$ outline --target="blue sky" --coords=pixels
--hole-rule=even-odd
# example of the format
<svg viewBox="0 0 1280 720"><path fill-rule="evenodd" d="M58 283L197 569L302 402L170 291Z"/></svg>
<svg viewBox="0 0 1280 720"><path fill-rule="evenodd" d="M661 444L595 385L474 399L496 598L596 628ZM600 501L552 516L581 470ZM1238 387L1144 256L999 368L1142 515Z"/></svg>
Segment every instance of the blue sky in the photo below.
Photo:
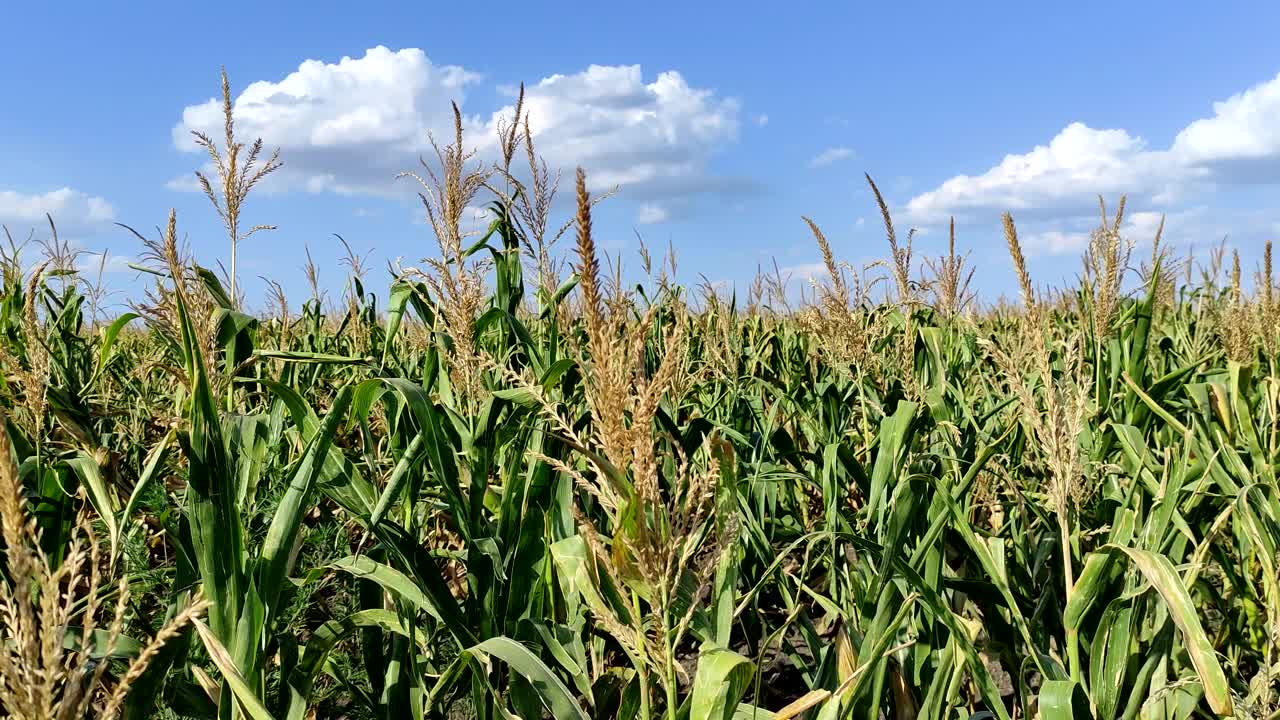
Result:
<svg viewBox="0 0 1280 720"><path fill-rule="evenodd" d="M886 194L901 229L918 226L917 252L934 255L944 247L946 217L957 216L959 246L972 250L979 288L990 298L1014 288L999 229L999 212L1012 209L1031 252L1033 273L1046 283L1075 273L1080 246L1095 219L1094 195L1130 193L1130 237L1145 244L1161 213L1168 215L1167 237L1183 247L1207 248L1226 235L1248 261L1280 228L1280 45L1274 42L1280 7L1272 4L1036 3L904 4L899 5L690 3L480 5L427 3L224 3L181 16L170 3L63 3L8 6L0 60L5 110L0 113L0 220L18 236L43 231L46 210L75 243L119 257L111 283L126 289L135 280L122 266L140 247L115 221L146 230L161 224L171 206L202 263L212 266L228 252L217 219L189 180L204 158L189 147L188 129L207 126L219 65L228 66L242 128L281 148L285 169L246 206L245 222L280 226L241 245L240 263L251 306L261 302L260 274L278 280L295 296L303 294L302 249L309 246L331 288L342 280L337 232L370 257L378 279L388 257L416 261L436 248L408 182L393 180L395 171L414 168L428 129L447 130L449 100L458 100L483 158L493 139L485 132L521 80L530 87L538 146L566 171L561 195L579 162L596 182L622 187L599 211L597 228L604 244L635 265L638 230L651 246L675 246L683 279L748 283L758 264L777 263L802 279L819 258L800 215L813 216L843 258L858 264L884 255L884 235L861 173L870 171Z"/></svg>

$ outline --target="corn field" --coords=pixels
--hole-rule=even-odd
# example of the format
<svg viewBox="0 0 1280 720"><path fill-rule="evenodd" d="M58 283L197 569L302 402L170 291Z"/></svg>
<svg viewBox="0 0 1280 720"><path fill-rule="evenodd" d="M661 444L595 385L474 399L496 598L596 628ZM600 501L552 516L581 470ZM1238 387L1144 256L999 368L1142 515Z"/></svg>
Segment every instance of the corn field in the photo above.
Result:
<svg viewBox="0 0 1280 720"><path fill-rule="evenodd" d="M638 258L639 284L596 247L586 173L578 170L568 203L555 200L559 177L539 159L522 109L499 132L500 159L487 166L469 154L461 131L398 183L417 185L438 254L375 280L353 252L342 297L326 297L310 266L311 298L246 299L236 282L235 247L273 229L243 229L239 211L256 183L285 161L235 137L226 83L227 138L200 137L214 171L198 176L229 243L230 272L214 272L190 252L172 212L137 267L149 286L122 312L110 312L52 223L42 247L9 241L0 262L0 508L5 552L0 581L0 704L11 718L506 718L711 720L1017 718L1128 720L1280 716L1280 315L1268 248L1252 284L1229 254L1180 259L1156 238L1122 238L1123 202L1102 209L1075 286L1048 292L1029 277L1013 217L1003 219L1020 302L982 305L969 289L971 263L950 244L946 256L919 259L880 198L888 260L860 269L839 261L815 220L805 219L828 271L801 292L766 272L742 295L674 282L675 258ZM485 205L488 228L465 233L465 209Z"/></svg>

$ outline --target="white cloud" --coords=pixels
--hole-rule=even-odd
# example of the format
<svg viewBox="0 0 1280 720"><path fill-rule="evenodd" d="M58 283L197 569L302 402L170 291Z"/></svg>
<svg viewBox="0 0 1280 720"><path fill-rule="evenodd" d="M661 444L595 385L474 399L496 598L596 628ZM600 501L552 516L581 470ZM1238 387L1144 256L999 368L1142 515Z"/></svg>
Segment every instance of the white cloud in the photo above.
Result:
<svg viewBox="0 0 1280 720"><path fill-rule="evenodd" d="M756 124L760 127L764 127L768 125L770 119L767 114L758 114L755 120Z"/></svg>
<svg viewBox="0 0 1280 720"><path fill-rule="evenodd" d="M839 161L847 159L853 156L853 150L847 147L832 147L824 150L809 161L808 166L811 168L816 168L828 166Z"/></svg>
<svg viewBox="0 0 1280 720"><path fill-rule="evenodd" d="M112 221L115 215L113 208L105 199L65 187L42 194L25 194L14 191L0 190L0 222L16 232L34 228L45 228L47 224L46 214L51 215L60 233L77 233L103 225Z"/></svg>
<svg viewBox="0 0 1280 720"><path fill-rule="evenodd" d="M648 194L708 189L717 183L705 175L705 166L714 150L737 138L739 105L735 100L717 98L713 91L690 87L679 72L662 72L651 82L645 83L640 66L594 66L573 75L553 75L526 89L525 103L537 149L553 167L584 166L593 186L643 190ZM493 113L479 139L486 144L495 144L497 124L515 111L510 105Z"/></svg>
<svg viewBox="0 0 1280 720"><path fill-rule="evenodd" d="M787 266L780 269L779 273L785 282L801 281L806 282L819 278L825 277L828 275L826 265L822 262L807 263Z"/></svg>
<svg viewBox="0 0 1280 720"><path fill-rule="evenodd" d="M399 192L408 189L392 182L397 172L416 168L418 156L430 154L429 133L445 143L453 134L452 100L465 109L468 91L478 84L482 76L463 67L434 64L422 50L375 47L359 58L346 57L334 64L309 59L282 80L252 82L233 102L238 128L244 137L261 137L269 147L280 147L285 166L276 179L276 186L354 194ZM667 71L646 82L639 66L591 66L579 73L552 75L526 88L525 103L537 148L554 168L586 167L593 187L624 186L625 190L653 195L714 189L717 181L705 172L708 159L720 146L737 138L739 103L689 85L679 72ZM188 151L196 150L189 131L198 129L216 137L221 125L220 102L213 100L186 108L173 133L176 147ZM464 117L464 132L485 161L497 156L497 124L512 117L513 106Z"/></svg>
<svg viewBox="0 0 1280 720"><path fill-rule="evenodd" d="M165 182L165 187L170 190L181 192L201 192L202 189L196 177L192 174L173 178Z"/></svg>
<svg viewBox="0 0 1280 720"><path fill-rule="evenodd" d="M1186 241L1203 237L1207 229L1203 222L1206 208L1196 207L1169 213L1154 211L1126 211L1121 229L1121 236L1137 248L1149 248L1163 221L1164 226L1162 243ZM1086 217L1067 222L1069 229L1052 228L1042 221L1030 224L1025 232L1019 232L1025 250L1029 256L1054 255L1080 255L1088 245L1093 229L1098 223L1097 219Z"/></svg>
<svg viewBox="0 0 1280 720"><path fill-rule="evenodd" d="M1215 177L1224 181L1250 181L1273 182L1280 181L1280 73L1274 78L1213 105L1214 117L1193 121L1176 136L1171 151L1184 163L1213 170Z"/></svg>
<svg viewBox="0 0 1280 720"><path fill-rule="evenodd" d="M1165 213L1153 211L1141 211L1139 212L1127 212L1121 229L1123 237L1137 244L1150 244L1153 240L1162 223Z"/></svg>
<svg viewBox="0 0 1280 720"><path fill-rule="evenodd" d="M855 222L855 226L859 228L863 227L865 225L866 221L865 217L858 217Z"/></svg>
<svg viewBox="0 0 1280 720"><path fill-rule="evenodd" d="M939 187L911 198L905 207L911 220L918 223L943 222L948 215L1023 209L1053 210L1079 214L1094 206L1098 194L1113 196L1127 192L1134 199L1162 205L1173 203L1198 187L1219 183L1280 183L1280 74L1275 77L1213 105L1214 116L1192 121L1176 137L1168 149L1151 149L1142 138L1122 129L1096 129L1079 122L1071 123L1047 143L1025 153L1007 155L1001 162L979 175L960 175L943 182Z"/></svg>
<svg viewBox="0 0 1280 720"><path fill-rule="evenodd" d="M641 225L662 223L669 218L669 213L663 206L650 203L641 204L637 213L636 222Z"/></svg>
<svg viewBox="0 0 1280 720"><path fill-rule="evenodd" d="M1065 232L1058 230L1047 230L1042 232L1025 234L1022 239L1029 256L1079 254L1089 245L1090 236L1089 232Z"/></svg>
<svg viewBox="0 0 1280 720"><path fill-rule="evenodd" d="M105 252L87 252L78 257L76 267L78 272L91 279L101 271L103 275L120 274L134 272L138 272L130 267L130 263L137 262L136 258L124 255L117 255Z"/></svg>
<svg viewBox="0 0 1280 720"><path fill-rule="evenodd" d="M495 217L487 207L469 205L464 208L462 215L461 230L465 233L471 235L480 235L486 231ZM426 222L426 218L422 216L422 222ZM424 214L420 212L420 216Z"/></svg>
<svg viewBox="0 0 1280 720"><path fill-rule="evenodd" d="M479 81L479 76L460 67L434 65L421 50L407 49L394 52L381 46L368 50L362 58L344 57L333 65L309 59L280 81L251 82L234 100L233 109L239 134L246 138L262 138L268 147L279 147L286 165L276 182L313 191L360 192L390 192L394 173L412 167L418 154L428 148L428 131L440 136L452 130L451 100L464 102L467 88ZM222 113L220 100L214 99L185 108L172 134L176 148L186 151L199 151L191 132L198 129L216 139L221 135Z"/></svg>
<svg viewBox="0 0 1280 720"><path fill-rule="evenodd" d="M913 197L907 204L908 215L916 222L942 222L949 215L978 210L1015 210L1031 208L1065 208L1080 209L1096 203L1096 194L1141 193L1175 177L1177 169L1166 153L1147 151L1143 140L1123 130L1097 130L1080 123L1072 123L1045 145L1037 146L1028 153L1008 155L996 166L978 176L961 175L951 178L935 189Z"/></svg>

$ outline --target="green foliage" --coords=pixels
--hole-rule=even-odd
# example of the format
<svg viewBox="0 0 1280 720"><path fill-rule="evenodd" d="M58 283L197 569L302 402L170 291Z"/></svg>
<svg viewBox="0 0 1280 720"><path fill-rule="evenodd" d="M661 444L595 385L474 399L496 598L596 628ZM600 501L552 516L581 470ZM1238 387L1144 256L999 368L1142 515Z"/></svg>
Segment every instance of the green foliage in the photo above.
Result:
<svg viewBox="0 0 1280 720"><path fill-rule="evenodd" d="M1256 300L1251 361L1226 358L1221 319L1238 299L1207 282L1166 297L1158 278L1117 301L1104 326L1088 291L1032 315L1008 308L968 314L848 297L840 319L812 306L796 313L709 295L699 304L669 281L602 299L618 323L600 328L583 296L600 289L583 269L567 280L543 274L515 194L494 201L488 233L432 270L393 276L384 313L356 276L344 312L310 299L295 318L243 315L215 275L178 257L171 224L157 304L104 323L85 315L85 289L70 275L25 277L20 264L6 269L0 306L0 401L47 554L59 557L80 496L96 510L119 568L145 590L128 615L133 629L151 631L199 592L212 602L207 620L167 649L135 687L129 717L169 712L195 717L537 718L954 718L985 711L998 718L1274 717L1280 709L1280 424L1280 376L1269 309ZM1064 387L1083 399L1066 414L1073 465L1060 463L1044 436ZM612 376L592 332L635 355L637 374ZM478 306L440 278L483 288ZM603 415L605 392L618 392L620 417ZM617 454L611 432L625 435L629 453Z"/></svg>

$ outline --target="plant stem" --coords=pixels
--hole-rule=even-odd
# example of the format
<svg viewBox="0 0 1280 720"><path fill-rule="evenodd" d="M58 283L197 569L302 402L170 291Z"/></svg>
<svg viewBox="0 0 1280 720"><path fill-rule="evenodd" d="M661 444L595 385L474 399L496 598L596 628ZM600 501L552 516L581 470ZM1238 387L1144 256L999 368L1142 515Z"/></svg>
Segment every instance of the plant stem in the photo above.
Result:
<svg viewBox="0 0 1280 720"><path fill-rule="evenodd" d="M644 720L652 720L651 699L650 695L648 666L645 647L645 637L641 620L640 609L638 596L633 590L631 594L632 604L632 616L636 631L637 654L639 655L640 665L637 669L640 683L640 717Z"/></svg>
<svg viewBox="0 0 1280 720"><path fill-rule="evenodd" d="M230 297L233 308L238 308L237 283L237 242L233 236L231 244L230 263L230 275L229 279L230 289Z"/></svg>
<svg viewBox="0 0 1280 720"><path fill-rule="evenodd" d="M1061 541L1065 589L1065 604L1069 606L1074 588L1074 576L1072 564L1070 534L1069 523L1066 516L1067 509L1063 507L1057 512ZM1066 628L1066 641L1070 679L1078 685L1081 681L1078 629Z"/></svg>
<svg viewBox="0 0 1280 720"><path fill-rule="evenodd" d="M676 720L678 706L677 683L675 668L675 648L673 647L671 631L665 611L663 617L663 632L666 648L664 685L665 685L667 708L667 720Z"/></svg>

